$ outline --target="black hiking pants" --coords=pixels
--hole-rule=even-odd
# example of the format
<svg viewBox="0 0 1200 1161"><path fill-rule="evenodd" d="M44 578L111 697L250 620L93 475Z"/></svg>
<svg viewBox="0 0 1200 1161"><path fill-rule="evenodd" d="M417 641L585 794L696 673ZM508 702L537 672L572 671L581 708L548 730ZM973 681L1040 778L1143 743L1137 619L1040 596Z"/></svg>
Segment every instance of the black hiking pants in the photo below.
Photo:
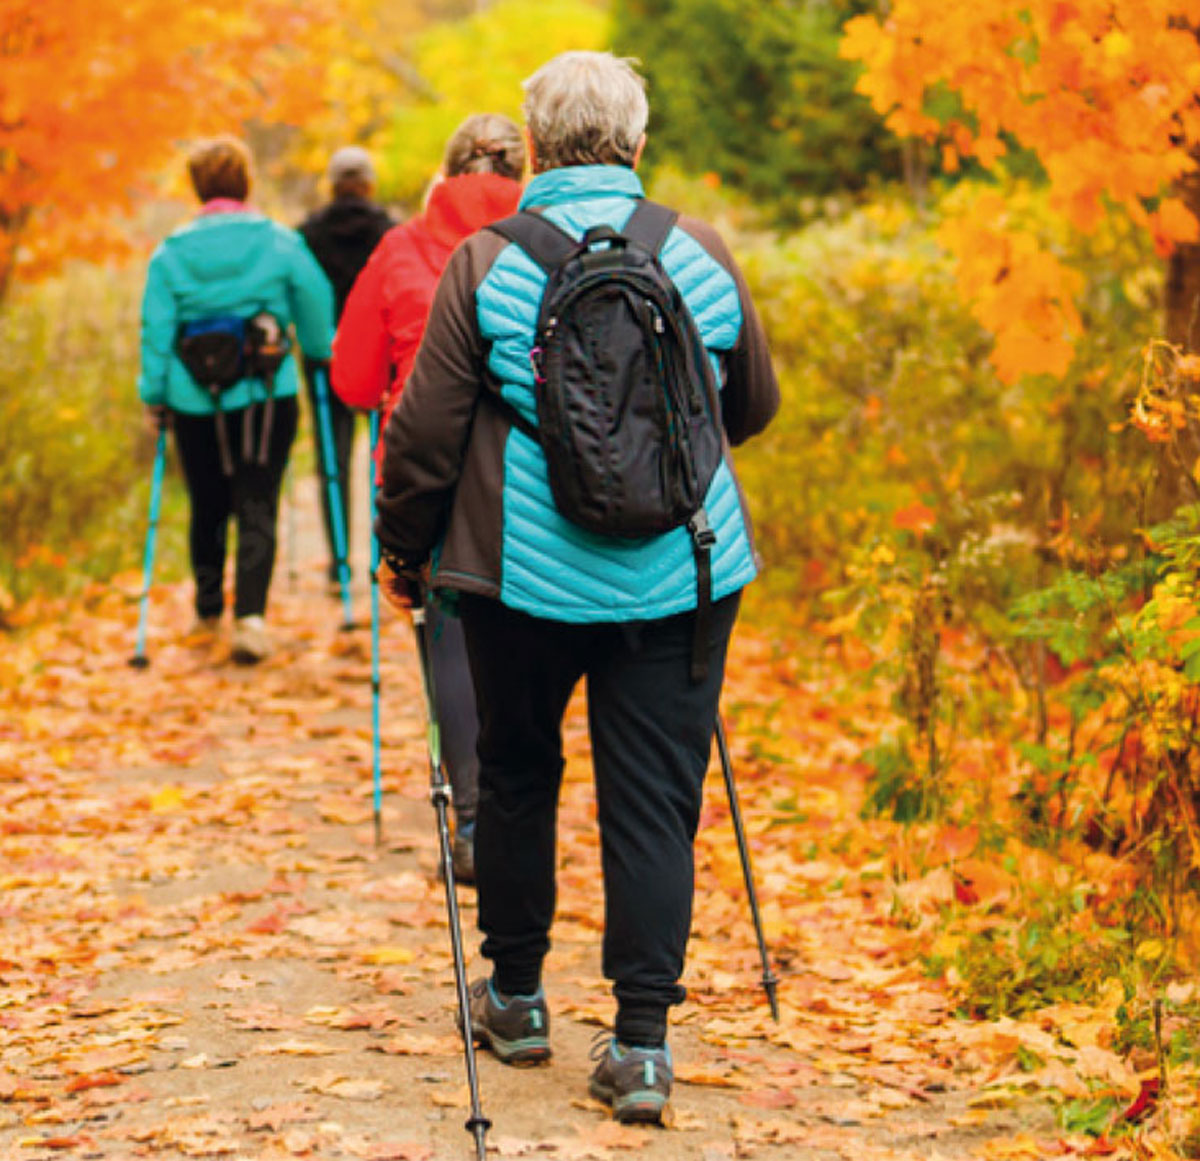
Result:
<svg viewBox="0 0 1200 1161"><path fill-rule="evenodd" d="M356 412L345 404L333 391L326 371L328 411L335 462L333 466L338 475L341 504L342 526L346 539L346 559L349 564L351 468ZM312 373L306 373L306 383L320 486L320 502L330 561L329 579L335 582L339 580L335 537L329 495L329 475L331 468L325 461L325 447L320 427L320 421Z"/></svg>
<svg viewBox="0 0 1200 1161"><path fill-rule="evenodd" d="M176 445L190 499L190 555L196 586L195 606L198 617L220 616L224 607L224 575L230 517L237 522L234 616L239 617L264 614L276 556L279 494L298 420L298 404L295 396L276 399L266 465L243 460L243 428L249 415L255 437L261 431L262 405L224 413L234 470L232 478L223 473L214 417L174 413L173 422Z"/></svg>
<svg viewBox="0 0 1200 1161"><path fill-rule="evenodd" d="M475 846L479 925L484 935L483 954L493 961L496 988L504 994L531 994L538 989L555 907L556 815L563 768L561 721L574 687L586 675L605 902L603 969L617 999L616 1036L626 1043L657 1046L665 1039L668 1008L686 998L680 982L691 921L694 880L693 852L729 640L740 599L736 593L713 606L708 677L697 685L689 679L694 613L629 624L579 625L536 619L485 597L462 595L460 605L480 717L480 789Z"/></svg>
<svg viewBox="0 0 1200 1161"><path fill-rule="evenodd" d="M430 663L432 668L436 716L439 728L444 766L450 782L456 823L460 826L473 820L477 811L479 763L477 748L479 728L474 689L472 683L461 619L446 613L435 599L426 605Z"/></svg>

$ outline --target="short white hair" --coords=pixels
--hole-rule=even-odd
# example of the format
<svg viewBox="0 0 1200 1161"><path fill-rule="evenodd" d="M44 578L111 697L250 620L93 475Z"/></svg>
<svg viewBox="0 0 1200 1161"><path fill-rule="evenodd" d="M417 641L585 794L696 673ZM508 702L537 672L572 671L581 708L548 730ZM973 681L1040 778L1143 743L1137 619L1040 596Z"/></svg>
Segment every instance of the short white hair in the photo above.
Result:
<svg viewBox="0 0 1200 1161"><path fill-rule="evenodd" d="M649 115L644 79L633 69L636 61L604 52L570 51L553 58L524 82L523 114L534 146L536 167L539 171L574 165L619 164L632 167Z"/></svg>

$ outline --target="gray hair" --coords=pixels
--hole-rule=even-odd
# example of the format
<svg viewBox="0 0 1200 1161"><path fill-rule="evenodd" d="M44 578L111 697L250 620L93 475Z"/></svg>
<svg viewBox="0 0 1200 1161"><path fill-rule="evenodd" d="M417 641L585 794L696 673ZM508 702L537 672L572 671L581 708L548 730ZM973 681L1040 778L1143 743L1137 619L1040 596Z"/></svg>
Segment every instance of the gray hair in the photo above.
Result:
<svg viewBox="0 0 1200 1161"><path fill-rule="evenodd" d="M644 79L634 70L635 61L605 52L570 51L553 58L523 83L524 95L523 111L535 151L535 167L539 171L575 165L618 164L632 167L649 115Z"/></svg>

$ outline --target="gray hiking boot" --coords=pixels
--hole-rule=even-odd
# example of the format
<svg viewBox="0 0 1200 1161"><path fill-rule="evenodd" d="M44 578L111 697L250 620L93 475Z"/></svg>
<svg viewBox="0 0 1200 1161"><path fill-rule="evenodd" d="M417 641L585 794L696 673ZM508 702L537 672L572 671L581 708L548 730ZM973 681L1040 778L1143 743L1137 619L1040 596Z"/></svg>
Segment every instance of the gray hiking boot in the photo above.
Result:
<svg viewBox="0 0 1200 1161"><path fill-rule="evenodd" d="M622 1123L662 1123L663 1115L672 1087L673 1065L668 1046L653 1049L620 1044L614 1037L597 1039L591 1056L599 1062L589 1080L589 1091L592 1097L612 1107L616 1120Z"/></svg>
<svg viewBox="0 0 1200 1161"><path fill-rule="evenodd" d="M534 1065L549 1060L551 1053L548 1037L549 1015L542 990L531 996L511 996L501 1001L489 978L476 980L470 987L470 1017L472 1034L476 1042L487 1046L498 1059L509 1065Z"/></svg>

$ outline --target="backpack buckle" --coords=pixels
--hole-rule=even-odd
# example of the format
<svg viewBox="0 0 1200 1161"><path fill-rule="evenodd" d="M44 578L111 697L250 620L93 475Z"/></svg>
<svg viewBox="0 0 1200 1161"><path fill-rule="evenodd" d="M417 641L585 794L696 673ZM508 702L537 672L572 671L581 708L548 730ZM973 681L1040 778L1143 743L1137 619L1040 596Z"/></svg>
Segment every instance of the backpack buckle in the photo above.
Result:
<svg viewBox="0 0 1200 1161"><path fill-rule="evenodd" d="M717 538L709 523L706 511L702 507L687 521L687 527L692 537L693 543L697 549L704 550L710 549L717 542Z"/></svg>

